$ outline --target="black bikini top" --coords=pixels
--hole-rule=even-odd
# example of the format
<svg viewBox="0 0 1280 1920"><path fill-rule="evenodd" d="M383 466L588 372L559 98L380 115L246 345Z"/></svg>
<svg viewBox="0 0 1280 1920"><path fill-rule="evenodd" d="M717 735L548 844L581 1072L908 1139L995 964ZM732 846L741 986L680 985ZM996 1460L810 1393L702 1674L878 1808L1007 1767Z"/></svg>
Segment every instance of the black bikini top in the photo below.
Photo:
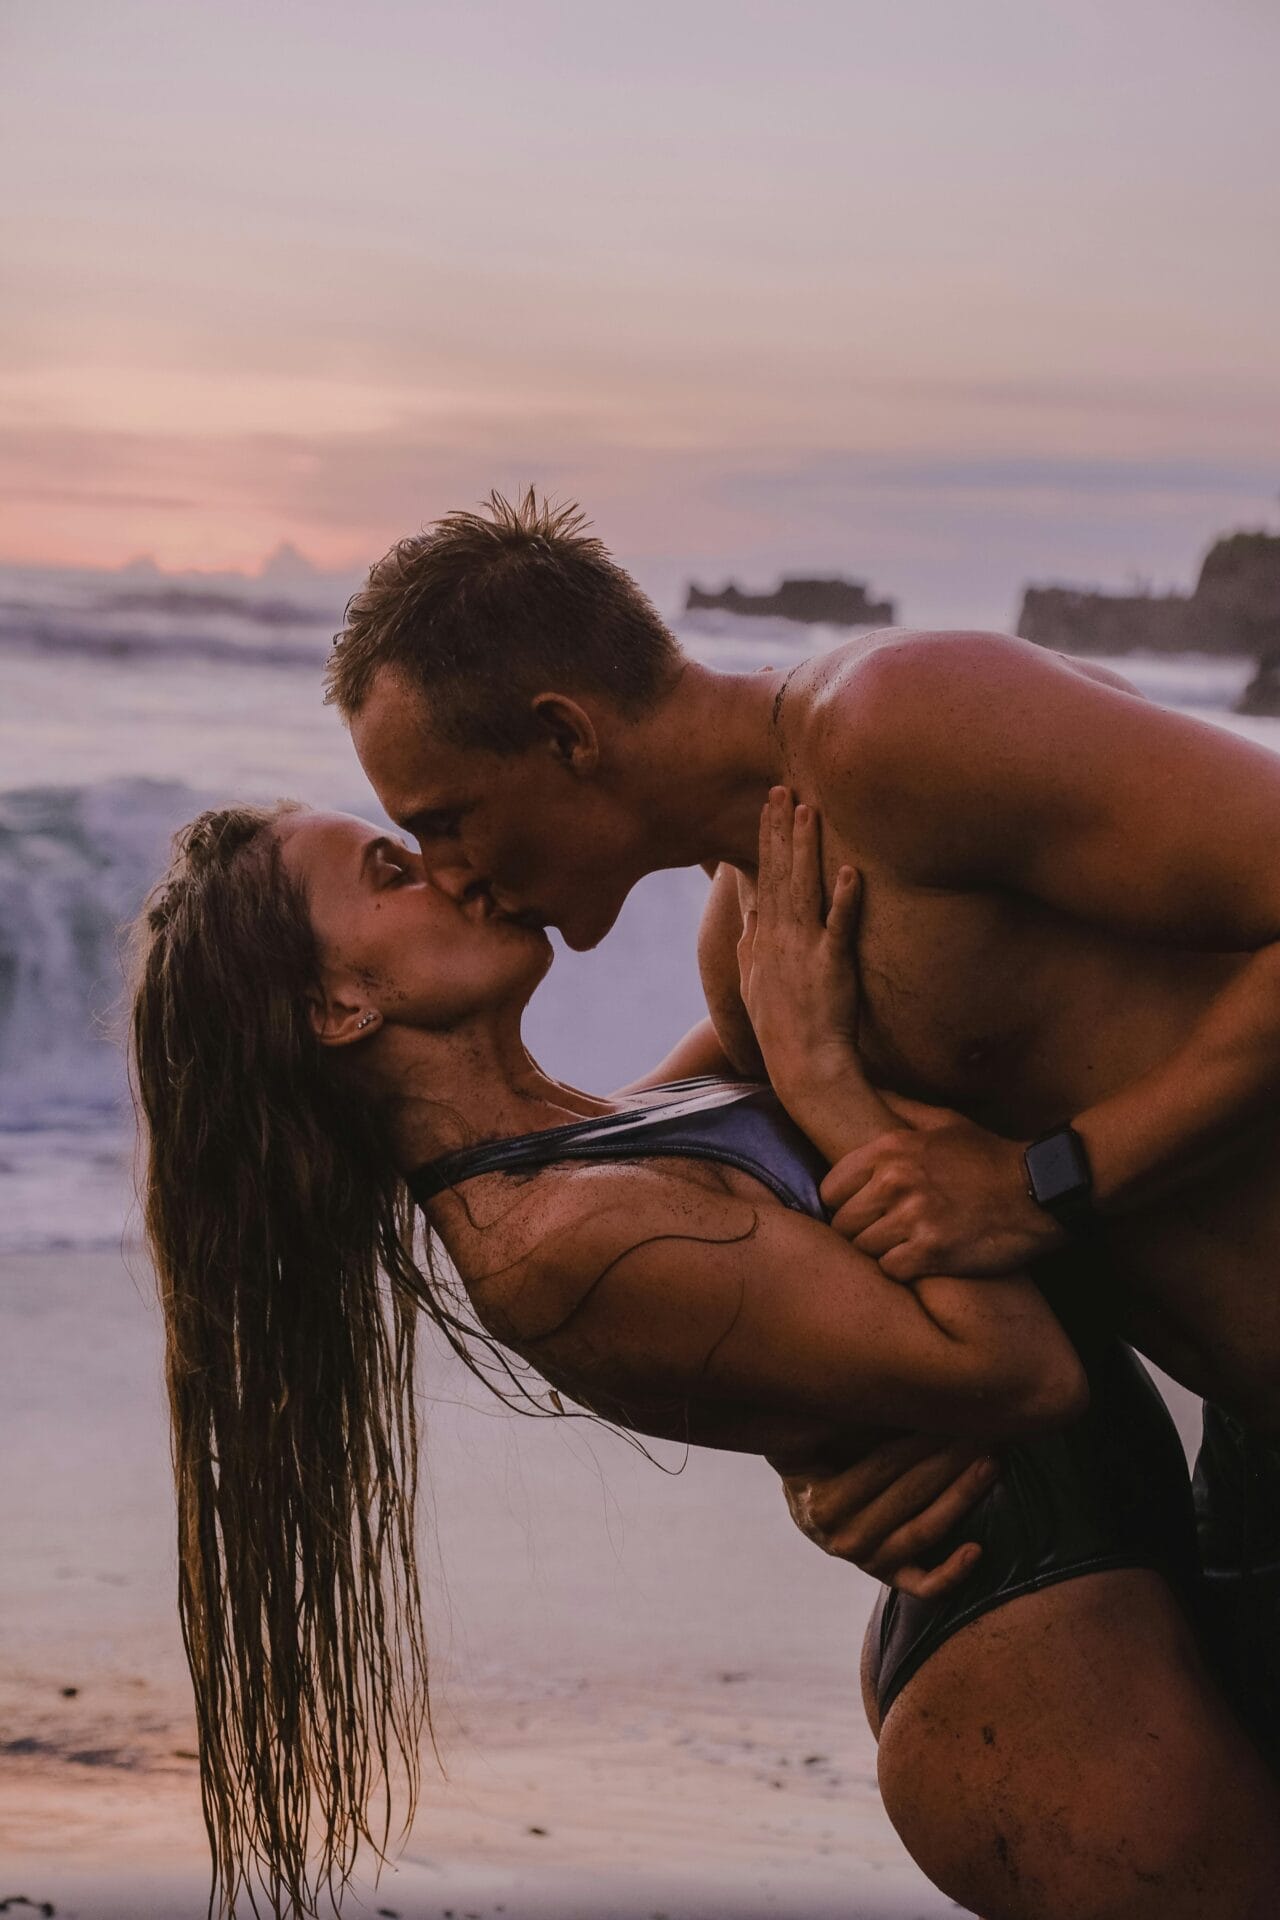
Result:
<svg viewBox="0 0 1280 1920"><path fill-rule="evenodd" d="M620 1112L460 1149L423 1165L408 1176L409 1189L420 1206L462 1182L491 1172L523 1173L567 1162L620 1162L662 1157L693 1157L730 1165L756 1177L786 1206L821 1220L826 1218L817 1188L829 1165L793 1123L768 1085L703 1076L668 1083L651 1091L652 1100Z"/></svg>

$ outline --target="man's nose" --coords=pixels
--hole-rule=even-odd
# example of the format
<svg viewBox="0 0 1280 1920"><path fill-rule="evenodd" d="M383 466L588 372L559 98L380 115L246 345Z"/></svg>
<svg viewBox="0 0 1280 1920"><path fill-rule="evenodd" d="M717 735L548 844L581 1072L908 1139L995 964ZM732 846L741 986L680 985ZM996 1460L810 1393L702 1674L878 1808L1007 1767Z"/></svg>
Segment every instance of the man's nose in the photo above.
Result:
<svg viewBox="0 0 1280 1920"><path fill-rule="evenodd" d="M425 863L428 876L434 885L456 903L461 903L476 889L479 878L474 869L465 863L454 860L443 864Z"/></svg>

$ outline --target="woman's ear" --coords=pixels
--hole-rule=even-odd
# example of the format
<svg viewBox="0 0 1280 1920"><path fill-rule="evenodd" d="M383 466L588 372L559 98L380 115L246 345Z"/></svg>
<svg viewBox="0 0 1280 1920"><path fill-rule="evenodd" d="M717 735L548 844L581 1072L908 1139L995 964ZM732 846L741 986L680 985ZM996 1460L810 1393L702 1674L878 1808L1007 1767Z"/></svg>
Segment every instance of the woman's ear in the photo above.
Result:
<svg viewBox="0 0 1280 1920"><path fill-rule="evenodd" d="M335 993L327 994L316 993L308 997L308 1013L313 1032L323 1046L344 1046L372 1035L382 1023L382 1015L377 1009Z"/></svg>

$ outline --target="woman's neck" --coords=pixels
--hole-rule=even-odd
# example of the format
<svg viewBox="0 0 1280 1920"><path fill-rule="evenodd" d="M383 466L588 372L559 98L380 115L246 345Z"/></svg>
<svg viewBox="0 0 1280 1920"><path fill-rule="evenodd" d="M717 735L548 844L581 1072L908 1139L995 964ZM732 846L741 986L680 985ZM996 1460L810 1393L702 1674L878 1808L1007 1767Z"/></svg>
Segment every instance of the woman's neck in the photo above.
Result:
<svg viewBox="0 0 1280 1920"><path fill-rule="evenodd" d="M376 1065L395 1160L406 1172L440 1155L483 1140L517 1135L612 1111L616 1103L577 1090L547 1076L527 1052L517 1023L481 1023L446 1034L390 1025L379 1036L381 1056Z"/></svg>

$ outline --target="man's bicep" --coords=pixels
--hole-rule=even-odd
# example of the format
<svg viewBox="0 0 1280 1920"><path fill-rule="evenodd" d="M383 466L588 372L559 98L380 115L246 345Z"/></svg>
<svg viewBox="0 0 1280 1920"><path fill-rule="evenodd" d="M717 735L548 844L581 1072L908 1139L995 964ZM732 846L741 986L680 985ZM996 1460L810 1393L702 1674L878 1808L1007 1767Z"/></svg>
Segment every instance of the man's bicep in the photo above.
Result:
<svg viewBox="0 0 1280 1920"><path fill-rule="evenodd" d="M1280 759L1207 723L1099 687L1079 685L1064 695L1059 727L1047 726L1023 752L1015 804L1023 804L1040 830L1021 844L1021 884L1036 898L1141 937L1222 950L1252 949L1280 938Z"/></svg>

